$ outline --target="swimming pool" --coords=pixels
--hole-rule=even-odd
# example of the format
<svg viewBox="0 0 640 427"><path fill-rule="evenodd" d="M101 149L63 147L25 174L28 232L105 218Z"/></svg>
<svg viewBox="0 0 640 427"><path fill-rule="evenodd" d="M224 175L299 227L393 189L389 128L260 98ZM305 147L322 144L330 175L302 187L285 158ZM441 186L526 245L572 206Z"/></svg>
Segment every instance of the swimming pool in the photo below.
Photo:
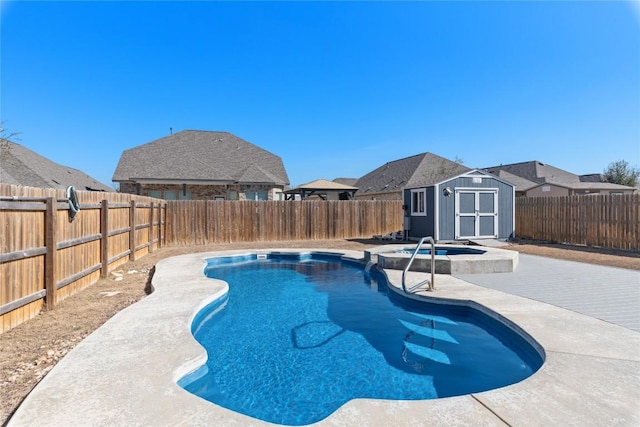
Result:
<svg viewBox="0 0 640 427"><path fill-rule="evenodd" d="M349 400L359 398L418 400L467 394L500 387L520 381L535 372L542 365L542 357L526 340L489 315L465 306L447 306L409 300L387 290L384 276L376 271L367 274L360 264L342 261L337 257L320 254L292 255L272 253L260 260L256 254L210 259L206 271L209 277L221 278L229 283L229 293L211 304L194 319L192 330L197 340L208 350L208 360L205 366L180 380L179 384L187 390L221 406L269 422L291 425L304 425L324 419Z"/></svg>

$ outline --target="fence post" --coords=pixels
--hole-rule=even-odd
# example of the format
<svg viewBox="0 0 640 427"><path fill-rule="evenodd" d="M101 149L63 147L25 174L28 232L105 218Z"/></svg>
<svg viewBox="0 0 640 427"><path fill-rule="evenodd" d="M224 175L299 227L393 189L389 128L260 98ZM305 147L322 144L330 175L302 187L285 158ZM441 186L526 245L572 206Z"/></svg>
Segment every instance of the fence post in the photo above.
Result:
<svg viewBox="0 0 640 427"><path fill-rule="evenodd" d="M130 261L136 261L135 244L136 242L135 237L136 229L135 231L136 201L132 199L130 203L129 224L129 248L130 252L129 257Z"/></svg>
<svg viewBox="0 0 640 427"><path fill-rule="evenodd" d="M104 198L101 202L100 215L101 243L101 256L102 260L101 277L106 278L108 275L108 240L109 238L108 233L109 229L108 220L108 211L109 213L108 200Z"/></svg>
<svg viewBox="0 0 640 427"><path fill-rule="evenodd" d="M55 263L57 248L56 236L57 232L57 199L53 197L46 198L45 225L45 245L46 249L45 260L45 288L46 292L45 299L46 309L51 310L55 308L56 300Z"/></svg>
<svg viewBox="0 0 640 427"><path fill-rule="evenodd" d="M148 235L149 244L148 248L148 252L151 253L153 252L154 230L154 204L152 201L150 204L150 223Z"/></svg>
<svg viewBox="0 0 640 427"><path fill-rule="evenodd" d="M159 249L160 248L162 247L162 207L163 209L162 203L158 203L158 225L157 229L158 243L157 245Z"/></svg>

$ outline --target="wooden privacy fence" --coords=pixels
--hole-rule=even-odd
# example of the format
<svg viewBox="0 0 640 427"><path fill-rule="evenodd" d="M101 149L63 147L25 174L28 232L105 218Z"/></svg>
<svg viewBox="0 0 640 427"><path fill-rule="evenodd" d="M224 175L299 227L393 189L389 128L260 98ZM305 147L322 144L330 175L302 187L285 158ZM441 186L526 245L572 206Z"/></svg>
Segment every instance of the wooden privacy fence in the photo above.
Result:
<svg viewBox="0 0 640 427"><path fill-rule="evenodd" d="M339 201L308 200L304 201L167 201L166 226L166 243L174 245L193 245L261 241L361 238L370 238L376 234L385 234L402 229L403 221L402 203L398 200L356 201Z"/></svg>
<svg viewBox="0 0 640 427"><path fill-rule="evenodd" d="M521 197L516 199L516 235L521 238L593 246L631 250L640 250L640 193L630 195L606 195L547 197Z"/></svg>
<svg viewBox="0 0 640 427"><path fill-rule="evenodd" d="M5 331L37 315L45 305L50 310L60 301L94 283L121 264L147 254L163 244L165 202L160 200L126 194L82 191L77 192L80 210L71 222L68 199L64 190L42 189L0 184L0 332Z"/></svg>

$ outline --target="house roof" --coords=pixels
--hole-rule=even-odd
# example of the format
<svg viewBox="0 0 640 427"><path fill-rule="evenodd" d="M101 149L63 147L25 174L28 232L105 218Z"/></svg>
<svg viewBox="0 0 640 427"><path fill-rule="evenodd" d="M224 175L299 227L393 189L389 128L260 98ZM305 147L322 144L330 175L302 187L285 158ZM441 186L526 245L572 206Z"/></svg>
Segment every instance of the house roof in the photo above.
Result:
<svg viewBox="0 0 640 427"><path fill-rule="evenodd" d="M551 181L558 183L562 183L566 185L579 182L581 181L578 176L572 173L538 161L530 161L512 164L495 166L484 169L493 174L497 171L503 171L535 183L541 183Z"/></svg>
<svg viewBox="0 0 640 427"><path fill-rule="evenodd" d="M73 186L78 190L105 191L116 191L112 188L100 182L82 171L56 163L19 144L0 138L0 183L19 185L40 188L49 188L64 189L69 186Z"/></svg>
<svg viewBox="0 0 640 427"><path fill-rule="evenodd" d="M513 184L518 191L525 191L538 185L538 183L530 181L524 178L518 176L503 170L499 170L491 174L495 176Z"/></svg>
<svg viewBox="0 0 640 427"><path fill-rule="evenodd" d="M595 174L590 174L580 175L578 179L582 182L606 182L603 174L597 173L593 173Z"/></svg>
<svg viewBox="0 0 640 427"><path fill-rule="evenodd" d="M599 182L581 182L568 185L551 181L549 181L544 183L538 184L534 187L538 187L544 185L552 185L565 188L576 190L632 190L635 188L633 187L626 186L613 183Z"/></svg>
<svg viewBox="0 0 640 427"><path fill-rule="evenodd" d="M347 178L341 177L343 178L336 178L332 181L334 182L350 186L355 186L356 181L357 183L358 178Z"/></svg>
<svg viewBox="0 0 640 427"><path fill-rule="evenodd" d="M616 184L602 182L597 178L602 176L598 174L592 174L579 176L575 174L535 160L531 161L512 164L495 166L483 169L488 172L500 177L515 184L518 191L526 191L541 184L547 183L567 188L579 190L585 190L589 189L598 190L625 190L633 189L633 187L623 186Z"/></svg>
<svg viewBox="0 0 640 427"><path fill-rule="evenodd" d="M399 191L406 187L416 187L427 186L441 182L471 170L463 165L431 153L423 153L386 163L357 180L355 186L359 188L358 194L379 193Z"/></svg>
<svg viewBox="0 0 640 427"><path fill-rule="evenodd" d="M254 183L263 183L285 185L289 183L289 179L280 157L240 138L228 132L185 130L124 151L113 175L112 181L140 181L151 180L172 182L173 181L211 181Z"/></svg>

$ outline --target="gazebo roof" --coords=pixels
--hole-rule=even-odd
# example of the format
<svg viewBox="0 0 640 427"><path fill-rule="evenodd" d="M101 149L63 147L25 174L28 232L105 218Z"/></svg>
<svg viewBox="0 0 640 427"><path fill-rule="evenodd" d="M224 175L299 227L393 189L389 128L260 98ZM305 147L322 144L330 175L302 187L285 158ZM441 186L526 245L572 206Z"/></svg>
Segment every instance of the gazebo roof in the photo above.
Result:
<svg viewBox="0 0 640 427"><path fill-rule="evenodd" d="M286 191L286 193L294 193L299 191L297 190L322 190L345 191L354 191L359 188L323 179L317 179L319 180L312 181L308 183L302 184L298 186Z"/></svg>
<svg viewBox="0 0 640 427"><path fill-rule="evenodd" d="M324 198L322 196L328 193L347 193L352 196L359 188L323 179L319 179L314 181L299 185L291 189L284 191L285 194L291 195L300 194L303 200L304 199L310 196L317 196Z"/></svg>

